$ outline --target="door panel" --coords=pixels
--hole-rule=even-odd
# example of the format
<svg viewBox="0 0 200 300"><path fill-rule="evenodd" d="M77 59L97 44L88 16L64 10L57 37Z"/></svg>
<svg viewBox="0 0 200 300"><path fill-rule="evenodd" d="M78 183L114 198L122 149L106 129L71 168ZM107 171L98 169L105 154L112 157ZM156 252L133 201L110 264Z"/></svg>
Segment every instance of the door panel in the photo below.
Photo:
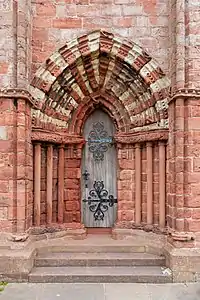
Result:
<svg viewBox="0 0 200 300"><path fill-rule="evenodd" d="M117 190L116 186L117 182L116 177L116 149L113 140L115 129L113 122L107 114L100 110L96 110L93 114L90 115L85 124L84 131L84 135L86 142L85 146L83 150L82 163L82 221L86 227L112 227L116 219L117 201Z"/></svg>

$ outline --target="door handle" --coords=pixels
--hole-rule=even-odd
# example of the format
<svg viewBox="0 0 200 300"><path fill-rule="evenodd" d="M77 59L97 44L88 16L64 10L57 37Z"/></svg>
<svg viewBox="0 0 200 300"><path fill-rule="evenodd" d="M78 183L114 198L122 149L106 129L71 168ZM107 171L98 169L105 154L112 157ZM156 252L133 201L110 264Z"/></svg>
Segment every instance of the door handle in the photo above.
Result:
<svg viewBox="0 0 200 300"><path fill-rule="evenodd" d="M88 186L88 184L87 184L90 174L86 169L82 175L85 182L85 188L89 187Z"/></svg>

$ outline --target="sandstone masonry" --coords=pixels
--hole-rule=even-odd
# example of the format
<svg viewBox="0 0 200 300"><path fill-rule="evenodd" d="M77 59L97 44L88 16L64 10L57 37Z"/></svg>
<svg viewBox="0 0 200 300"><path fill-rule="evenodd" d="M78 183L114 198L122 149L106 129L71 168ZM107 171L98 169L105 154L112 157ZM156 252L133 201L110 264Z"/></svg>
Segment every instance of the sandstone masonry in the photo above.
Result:
<svg viewBox="0 0 200 300"><path fill-rule="evenodd" d="M197 280L200 272L199 260L200 250L200 191L199 187L200 173L200 71L199 44L200 32L199 25L200 13L198 0L134 0L11 0L0 1L0 204L0 231L2 235L2 242L0 246L0 261L6 261L4 252L5 246L14 256L17 240L23 250L30 243L34 249L34 239L42 239L48 235L68 234L85 237L87 231L81 219L81 162L85 141L83 135L83 127L88 117L97 107L105 110L116 126L115 144L117 149L117 185L118 199L117 220L112 229L112 236L117 239L126 236L133 236L138 229L145 234L146 241L152 248L152 239L159 245L158 249L166 256L168 265L173 271L174 281ZM31 260L34 255L29 253L30 260L26 260L26 271L31 270ZM9 273L4 264L0 264L0 273ZM10 273L22 272L19 266L14 266Z"/></svg>

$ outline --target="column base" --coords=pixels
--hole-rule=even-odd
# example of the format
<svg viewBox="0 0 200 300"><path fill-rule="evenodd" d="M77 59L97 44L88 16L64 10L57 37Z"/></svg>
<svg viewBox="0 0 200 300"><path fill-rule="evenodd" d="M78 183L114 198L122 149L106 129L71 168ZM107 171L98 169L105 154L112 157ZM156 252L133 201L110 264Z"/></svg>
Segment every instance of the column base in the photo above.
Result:
<svg viewBox="0 0 200 300"><path fill-rule="evenodd" d="M166 227L165 228L161 228L157 225L148 225L144 223L136 224L132 222L124 221L120 221L115 224L112 230L112 234L113 236L117 234L119 235L121 234L125 236L127 235L128 236L133 235L134 230L146 232L150 232L156 234L158 234L167 235L168 231Z"/></svg>
<svg viewBox="0 0 200 300"><path fill-rule="evenodd" d="M28 231L29 236L31 240L38 240L49 239L60 238L66 236L73 239L82 239L86 238L86 230L83 224L73 222L75 223L64 223L62 224L54 223L46 225L42 225L37 227L31 227Z"/></svg>
<svg viewBox="0 0 200 300"><path fill-rule="evenodd" d="M186 232L180 232L170 229L169 228L168 239L168 243L172 245L177 248L195 248L197 244L197 242L194 233Z"/></svg>
<svg viewBox="0 0 200 300"><path fill-rule="evenodd" d="M181 243L181 242L177 245L173 245L167 241L165 245L163 250L164 250L163 254L165 255L166 259L166 266L171 269L173 276L173 282L179 283L184 282L199 282L200 280L200 248L185 248L185 243Z"/></svg>

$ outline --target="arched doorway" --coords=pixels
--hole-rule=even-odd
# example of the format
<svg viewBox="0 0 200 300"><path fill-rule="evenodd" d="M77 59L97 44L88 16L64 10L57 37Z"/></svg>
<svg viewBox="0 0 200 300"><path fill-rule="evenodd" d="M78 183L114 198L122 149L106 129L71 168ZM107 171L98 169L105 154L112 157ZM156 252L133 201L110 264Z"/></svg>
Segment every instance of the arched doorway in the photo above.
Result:
<svg viewBox="0 0 200 300"><path fill-rule="evenodd" d="M169 81L155 61L140 47L133 42L118 38L110 33L97 30L67 43L50 56L37 72L32 81L31 90L35 105L32 111L32 140L36 142L34 156L36 170L34 180L34 225L49 224L53 222L64 224L68 227L110 227L114 226L143 228L147 226L149 230L156 228L165 228L166 222L166 148L168 136L168 103ZM95 164L94 153L89 151L88 138L91 132L98 128L93 128L93 124L102 127L102 118L108 124L106 142L111 142L110 138L115 134L115 139L117 150L117 160L114 146L108 147L108 151L102 153L105 161ZM99 198L96 193L97 202L92 201L98 188L104 190L104 196L115 200L101 209L98 210ZM90 175L87 183L82 178L86 170ZM106 166L106 155L110 155L110 164ZM47 164L40 154L46 154ZM94 139L91 148L99 143ZM94 110L97 108L103 108L102 112ZM97 151L96 159L102 156ZM113 121L117 129L115 133ZM40 175L41 163L43 167Z"/></svg>
<svg viewBox="0 0 200 300"><path fill-rule="evenodd" d="M104 111L97 109L88 118L85 123L83 132L85 140L85 145L83 149L82 162L81 200L82 214L82 223L87 227L113 227L116 220L117 212L117 194L116 161L117 163L116 154L116 148L114 142L115 127L109 116Z"/></svg>

